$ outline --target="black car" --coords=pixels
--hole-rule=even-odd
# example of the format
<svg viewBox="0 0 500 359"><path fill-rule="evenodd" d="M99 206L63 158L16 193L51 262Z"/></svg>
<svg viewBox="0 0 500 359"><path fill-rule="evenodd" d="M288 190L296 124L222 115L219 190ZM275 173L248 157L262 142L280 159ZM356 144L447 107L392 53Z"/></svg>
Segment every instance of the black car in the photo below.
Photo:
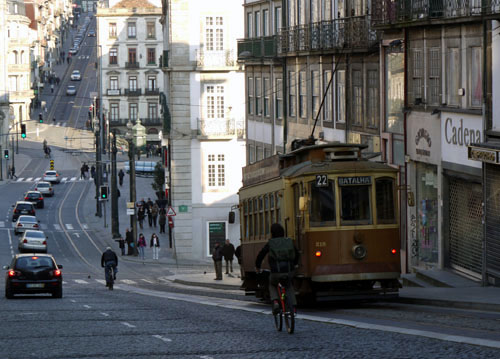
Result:
<svg viewBox="0 0 500 359"><path fill-rule="evenodd" d="M54 298L62 298L62 265L57 265L53 256L49 254L16 254L13 258L11 264L2 268L7 270L5 284L5 297L10 299L16 294L25 294L50 293Z"/></svg>
<svg viewBox="0 0 500 359"><path fill-rule="evenodd" d="M25 201L17 201L15 205L13 205L14 208L12 216L12 222L18 221L17 220L20 215L28 215L35 216L35 208L33 204L33 203Z"/></svg>
<svg viewBox="0 0 500 359"><path fill-rule="evenodd" d="M25 201L34 203L35 204L37 208L44 208L44 198L42 194L38 191L29 191L25 193L24 198Z"/></svg>

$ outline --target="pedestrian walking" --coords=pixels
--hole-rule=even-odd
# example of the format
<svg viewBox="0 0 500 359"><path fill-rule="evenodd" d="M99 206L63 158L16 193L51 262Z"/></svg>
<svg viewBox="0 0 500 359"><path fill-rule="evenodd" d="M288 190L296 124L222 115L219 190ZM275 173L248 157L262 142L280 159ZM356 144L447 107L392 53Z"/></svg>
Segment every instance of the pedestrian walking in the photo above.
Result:
<svg viewBox="0 0 500 359"><path fill-rule="evenodd" d="M235 251L235 255L238 261L238 262L240 269L240 277L242 280L245 276L244 275L244 270L242 261L243 259L242 254L243 256L242 249L241 244L239 244ZM241 243L241 239L240 238L240 243Z"/></svg>
<svg viewBox="0 0 500 359"><path fill-rule="evenodd" d="M91 168L90 172L91 174L92 179L94 179L96 173L96 169L94 165L92 165Z"/></svg>
<svg viewBox="0 0 500 359"><path fill-rule="evenodd" d="M120 239L114 240L119 243L119 247L121 250L121 254L122 256L125 255L125 241L123 237L118 238Z"/></svg>
<svg viewBox="0 0 500 359"><path fill-rule="evenodd" d="M214 265L216 277L214 280L222 280L222 257L223 259L222 248L219 242L216 242L214 248L212 252L212 258L214 262Z"/></svg>
<svg viewBox="0 0 500 359"><path fill-rule="evenodd" d="M15 176L15 179L18 179L17 174L16 176L15 171L16 171L14 165L10 166L10 175L11 179L14 179Z"/></svg>
<svg viewBox="0 0 500 359"><path fill-rule="evenodd" d="M156 229L157 225L157 220L159 212L159 208L157 203L154 203L154 204L151 210L152 216L153 225Z"/></svg>
<svg viewBox="0 0 500 359"><path fill-rule="evenodd" d="M149 227L151 228L153 224L152 207L152 206L147 205L146 208L146 212L148 220Z"/></svg>
<svg viewBox="0 0 500 359"><path fill-rule="evenodd" d="M159 238L154 232L151 237L150 244L151 249L152 247L153 255L153 260L158 260L159 258L160 243Z"/></svg>
<svg viewBox="0 0 500 359"><path fill-rule="evenodd" d="M123 184L123 179L125 175L122 169L121 168L118 174L119 180L119 185L122 186Z"/></svg>
<svg viewBox="0 0 500 359"><path fill-rule="evenodd" d="M54 116L53 121L54 126L56 123L56 119Z"/></svg>
<svg viewBox="0 0 500 359"><path fill-rule="evenodd" d="M229 241L231 240L227 239L222 249L222 251L226 266L226 274L228 274L233 272L233 268L232 263L234 258L235 250L234 245Z"/></svg>
<svg viewBox="0 0 500 359"><path fill-rule="evenodd" d="M128 251L127 250L127 255L134 255L134 240L132 230L131 232L129 228L126 228L126 232L125 239L127 243L127 247Z"/></svg>
<svg viewBox="0 0 500 359"><path fill-rule="evenodd" d="M56 83L58 87L60 83L60 78L58 77L56 77Z"/></svg>
<svg viewBox="0 0 500 359"><path fill-rule="evenodd" d="M159 212L159 219L160 233L165 233L166 217L166 212L164 208L161 208Z"/></svg>
<svg viewBox="0 0 500 359"><path fill-rule="evenodd" d="M143 229L143 222L145 218L145 209L142 205L140 208L139 206L137 217L138 215L138 220L140 228L141 229Z"/></svg>
<svg viewBox="0 0 500 359"><path fill-rule="evenodd" d="M51 93L54 93L54 84L51 84Z"/></svg>
<svg viewBox="0 0 500 359"><path fill-rule="evenodd" d="M137 244L138 245L139 253L139 254L143 261L144 259L145 261L145 247L147 247L147 244L144 236L142 232L141 234L140 232Z"/></svg>
<svg viewBox="0 0 500 359"><path fill-rule="evenodd" d="M82 164L80 171L81 169L81 175L80 179L85 179L85 163L83 163L83 166Z"/></svg>

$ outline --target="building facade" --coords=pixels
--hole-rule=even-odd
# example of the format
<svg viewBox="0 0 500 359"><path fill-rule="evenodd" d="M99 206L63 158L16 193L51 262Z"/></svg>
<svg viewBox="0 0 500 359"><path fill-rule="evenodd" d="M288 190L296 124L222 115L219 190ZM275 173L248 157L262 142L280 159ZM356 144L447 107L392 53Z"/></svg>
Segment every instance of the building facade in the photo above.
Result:
<svg viewBox="0 0 500 359"><path fill-rule="evenodd" d="M4 150L7 149L8 144L9 118L9 97L7 77L8 47L8 41L6 28L7 24L7 5L6 0L0 0L0 156L1 154L0 163L0 180L3 180L7 178L7 165L4 159Z"/></svg>
<svg viewBox="0 0 500 359"><path fill-rule="evenodd" d="M97 37L99 52L100 89L102 96L103 106L107 127L116 130L117 134L125 134L127 121L131 120L134 124L140 122L146 129L148 143L160 145L161 141L162 122L159 111L159 95L163 90L163 75L159 67L159 60L163 50L162 29L159 21L162 13L161 1L153 1L124 0L118 1L101 2L97 10Z"/></svg>
<svg viewBox="0 0 500 359"><path fill-rule="evenodd" d="M166 176L170 203L175 210L174 233L176 254L182 258L208 259L216 241L231 240L236 246L239 242L239 219L234 223L228 223L228 214L232 207L238 204L237 192L241 186L241 168L245 165L244 78L242 67L237 63L236 52L237 39L243 36L242 17L242 1L224 0L215 2L198 0L194 1L163 0L163 36L165 42L161 65L165 75L165 96L171 121L169 132L164 134L164 143L170 155L170 171L167 167Z"/></svg>

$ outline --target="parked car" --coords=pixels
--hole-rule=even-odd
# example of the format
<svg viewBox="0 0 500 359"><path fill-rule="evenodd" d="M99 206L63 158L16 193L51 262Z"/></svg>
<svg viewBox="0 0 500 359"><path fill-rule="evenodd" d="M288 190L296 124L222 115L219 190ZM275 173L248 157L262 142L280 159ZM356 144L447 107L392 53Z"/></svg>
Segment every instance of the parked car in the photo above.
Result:
<svg viewBox="0 0 500 359"><path fill-rule="evenodd" d="M12 222L14 222L18 220L19 216L24 215L29 215L34 216L35 214L35 208L33 204L33 203L25 201L17 201L15 205L13 205L14 209L13 210L12 218Z"/></svg>
<svg viewBox="0 0 500 359"><path fill-rule="evenodd" d="M88 33L88 37L95 37L96 35L95 31L94 30L90 30Z"/></svg>
<svg viewBox="0 0 500 359"><path fill-rule="evenodd" d="M69 48L71 49L67 52L72 55L73 55L77 54L78 50L78 47L72 47L74 48Z"/></svg>
<svg viewBox="0 0 500 359"><path fill-rule="evenodd" d="M74 70L71 75L71 80L75 81L76 80L81 80L81 74L79 70Z"/></svg>
<svg viewBox="0 0 500 359"><path fill-rule="evenodd" d="M16 235L24 232L27 230L39 230L40 228L39 222L35 216L21 215L17 220L17 221L14 227L14 234Z"/></svg>
<svg viewBox="0 0 500 359"><path fill-rule="evenodd" d="M73 85L68 85L66 92L66 94L72 96L72 95L76 95L76 87Z"/></svg>
<svg viewBox="0 0 500 359"><path fill-rule="evenodd" d="M41 195L48 196L54 196L55 193L53 188L50 182L38 182L35 187L35 191L38 191L43 194Z"/></svg>
<svg viewBox="0 0 500 359"><path fill-rule="evenodd" d="M27 252L33 252L31 253L40 252L47 253L47 238L43 231L33 230L26 230L23 234L19 240L18 245L18 249L20 253Z"/></svg>
<svg viewBox="0 0 500 359"><path fill-rule="evenodd" d="M18 294L51 293L54 298L61 298L63 294L63 290L62 265L57 265L53 256L49 254L42 254L38 255L28 254L16 254L13 258L11 264L7 266L3 266L3 269L7 270L5 284L5 297L9 299Z"/></svg>
<svg viewBox="0 0 500 359"><path fill-rule="evenodd" d="M49 170L44 173L43 180L47 182L59 184L61 180L61 177L57 171L53 170Z"/></svg>
<svg viewBox="0 0 500 359"><path fill-rule="evenodd" d="M27 191L24 196L24 200L30 202L34 203L37 208L44 208L44 199L42 194L38 191Z"/></svg>

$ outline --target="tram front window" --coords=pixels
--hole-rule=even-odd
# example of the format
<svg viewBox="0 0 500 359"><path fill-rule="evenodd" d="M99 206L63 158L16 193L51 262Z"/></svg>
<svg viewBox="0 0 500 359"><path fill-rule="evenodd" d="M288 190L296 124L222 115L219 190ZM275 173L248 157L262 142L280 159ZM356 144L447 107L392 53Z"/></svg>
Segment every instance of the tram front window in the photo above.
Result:
<svg viewBox="0 0 500 359"><path fill-rule="evenodd" d="M370 206L370 186L362 185L355 185L353 186L340 186L341 200L341 224L344 225L372 224Z"/></svg>
<svg viewBox="0 0 500 359"><path fill-rule="evenodd" d="M309 222L311 227L328 226L335 225L336 212L335 211L335 198L334 181L328 181L328 186L320 187L315 186L315 182L310 182L311 203L310 205Z"/></svg>

